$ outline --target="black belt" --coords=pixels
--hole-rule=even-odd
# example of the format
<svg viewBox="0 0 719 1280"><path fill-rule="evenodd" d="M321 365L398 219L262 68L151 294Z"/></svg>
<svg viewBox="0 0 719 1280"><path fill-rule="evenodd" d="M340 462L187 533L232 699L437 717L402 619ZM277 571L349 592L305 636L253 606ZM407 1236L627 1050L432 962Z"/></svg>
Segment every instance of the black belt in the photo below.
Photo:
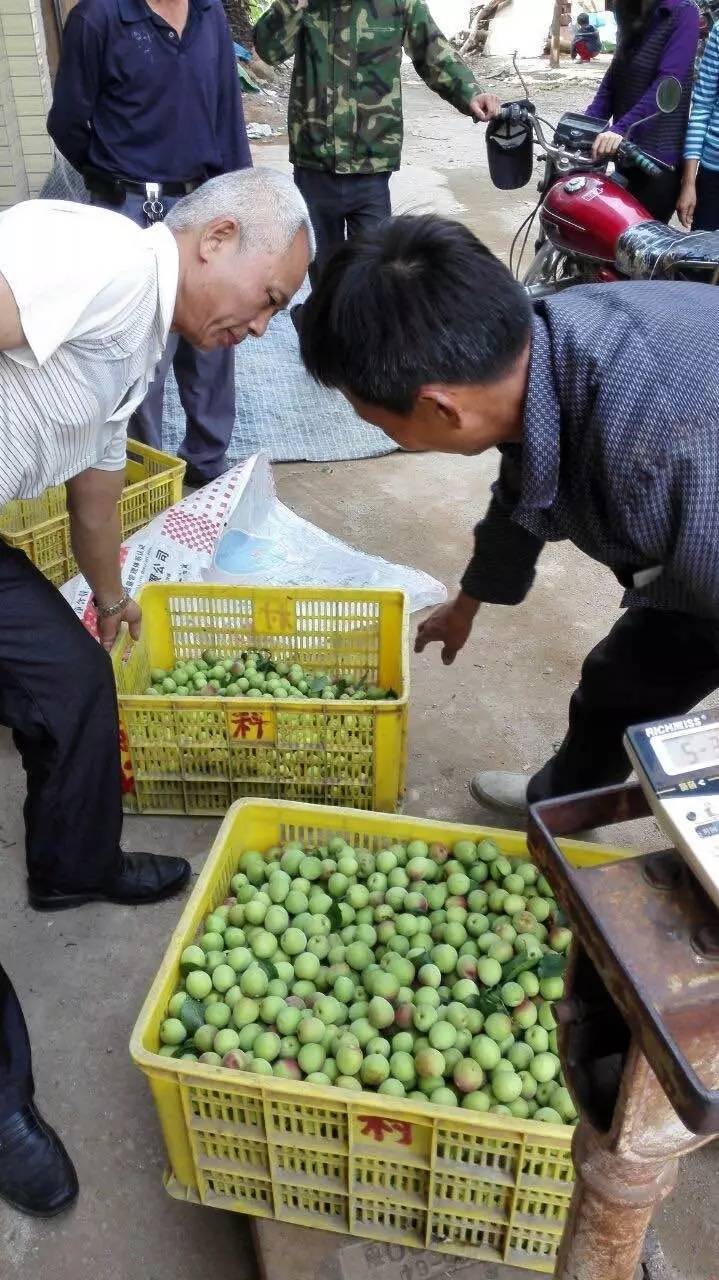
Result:
<svg viewBox="0 0 719 1280"><path fill-rule="evenodd" d="M184 182L142 182L110 174L87 166L84 171L84 178L87 189L107 202L119 206L123 204L127 193L143 195L146 199L159 199L163 196L183 196L194 192L205 179L195 179Z"/></svg>
<svg viewBox="0 0 719 1280"><path fill-rule="evenodd" d="M202 179L191 180L186 182L163 182L159 183L147 182L146 183L122 178L116 179L126 192L149 196L151 187L157 190L159 197L164 195L171 196L180 196L189 194L196 190L202 183Z"/></svg>

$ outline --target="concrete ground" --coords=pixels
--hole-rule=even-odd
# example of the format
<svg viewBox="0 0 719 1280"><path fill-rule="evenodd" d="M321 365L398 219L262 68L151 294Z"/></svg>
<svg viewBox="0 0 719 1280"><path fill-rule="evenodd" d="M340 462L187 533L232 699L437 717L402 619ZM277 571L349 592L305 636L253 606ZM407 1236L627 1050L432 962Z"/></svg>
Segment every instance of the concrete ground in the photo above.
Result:
<svg viewBox="0 0 719 1280"><path fill-rule="evenodd" d="M185 1280L207 1273L244 1280L254 1275L245 1222L233 1215L185 1206L169 1199L161 1187L162 1149L148 1090L127 1056L128 1036L179 912L177 902L144 909L89 907L54 917L34 914L25 905L21 810L23 779L11 743L0 741L0 831L5 885L0 906L0 957L16 983L31 1030L39 1100L76 1159L83 1191L75 1212L55 1223L36 1223L0 1206L0 1278L14 1280L40 1271L51 1280ZM412 659L412 708L407 810L412 813L474 822L485 820L466 792L467 775L478 766L534 769L563 733L567 701L583 656L617 616L620 590L608 574L569 547L547 549L531 599L517 609L483 608L472 641L453 668L443 669L435 649ZM497 459L396 455L374 461L320 465L290 464L275 469L280 496L298 512L363 549L422 567L454 589L470 551L472 525L485 506ZM395 182L395 202L405 208L438 208L464 218L496 249L503 252L530 202L531 191L506 199L488 187L481 134L409 76L406 88L406 166ZM713 1280L719 1255L719 1146L685 1160L678 1191L659 1215L659 1231L668 1258L684 1280ZM126 847L189 854L197 873L219 825L213 821L131 819L125 826ZM582 104L588 95L582 86L570 85L560 103L555 86L546 90L545 110ZM275 163L286 156L284 144L264 147L259 159Z"/></svg>

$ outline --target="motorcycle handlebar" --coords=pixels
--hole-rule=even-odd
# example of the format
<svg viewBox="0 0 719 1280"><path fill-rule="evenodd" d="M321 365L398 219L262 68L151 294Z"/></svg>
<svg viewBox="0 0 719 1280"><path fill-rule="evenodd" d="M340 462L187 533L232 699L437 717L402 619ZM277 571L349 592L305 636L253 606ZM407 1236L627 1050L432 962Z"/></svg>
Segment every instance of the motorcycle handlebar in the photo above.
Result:
<svg viewBox="0 0 719 1280"><path fill-rule="evenodd" d="M530 126L541 146L546 147L550 145L544 135L539 121L534 110L519 102L514 102L501 107L496 119L515 124L525 124Z"/></svg>
<svg viewBox="0 0 719 1280"><path fill-rule="evenodd" d="M533 122L533 117L527 108L517 103L503 105L495 118L503 121L526 122Z"/></svg>
<svg viewBox="0 0 719 1280"><path fill-rule="evenodd" d="M622 141L616 155L616 161L627 167L635 167L650 177L660 177L663 173L671 171L671 166L650 156L630 141ZM497 119L512 123L530 125L542 146L546 148L548 145L535 113L519 103L513 103L501 107ZM581 156L582 160L585 164L591 160L588 156ZM604 163L602 160L595 163Z"/></svg>

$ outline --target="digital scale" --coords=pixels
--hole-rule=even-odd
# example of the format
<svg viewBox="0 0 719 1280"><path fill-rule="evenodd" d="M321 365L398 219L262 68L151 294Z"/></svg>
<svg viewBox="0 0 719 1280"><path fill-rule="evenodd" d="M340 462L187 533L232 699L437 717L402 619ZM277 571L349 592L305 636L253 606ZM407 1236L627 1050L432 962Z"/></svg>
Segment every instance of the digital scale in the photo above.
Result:
<svg viewBox="0 0 719 1280"><path fill-rule="evenodd" d="M709 897L719 906L719 706L671 720L651 722L629 728L623 740L649 804L660 825L699 880Z"/></svg>

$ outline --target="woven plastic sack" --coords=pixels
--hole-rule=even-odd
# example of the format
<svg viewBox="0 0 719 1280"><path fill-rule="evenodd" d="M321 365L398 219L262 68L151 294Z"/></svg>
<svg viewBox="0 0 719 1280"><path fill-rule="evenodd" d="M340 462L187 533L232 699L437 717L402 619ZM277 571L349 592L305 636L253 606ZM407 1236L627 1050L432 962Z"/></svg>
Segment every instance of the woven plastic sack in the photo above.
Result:
<svg viewBox="0 0 719 1280"><path fill-rule="evenodd" d="M56 151L54 164L39 193L39 199L65 200L83 203L89 203L90 195L85 185L83 177L60 153Z"/></svg>
<svg viewBox="0 0 719 1280"><path fill-rule="evenodd" d="M299 516L278 499L267 454L259 454L248 462L243 485L228 514L224 529L215 546L210 567L202 571L202 581L228 584L239 583L252 585L375 588L401 589L407 592L411 611L443 603L448 596L444 585L426 573L408 566L392 563L354 548Z"/></svg>
<svg viewBox="0 0 719 1280"><path fill-rule="evenodd" d="M393 564L357 550L295 514L278 500L267 455L257 454L202 489L193 492L128 538L121 548L122 583L132 595L147 582L234 582L255 585L299 585L392 588L407 591L411 611L445 601L446 587L426 573L407 566ZM97 636L91 588L80 574L61 587L61 592L89 631Z"/></svg>

